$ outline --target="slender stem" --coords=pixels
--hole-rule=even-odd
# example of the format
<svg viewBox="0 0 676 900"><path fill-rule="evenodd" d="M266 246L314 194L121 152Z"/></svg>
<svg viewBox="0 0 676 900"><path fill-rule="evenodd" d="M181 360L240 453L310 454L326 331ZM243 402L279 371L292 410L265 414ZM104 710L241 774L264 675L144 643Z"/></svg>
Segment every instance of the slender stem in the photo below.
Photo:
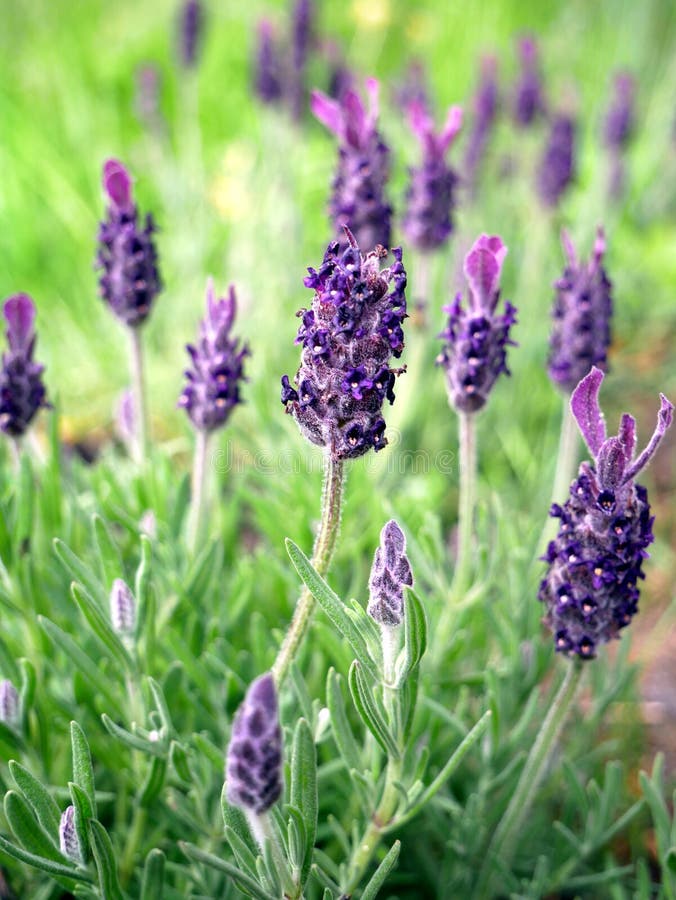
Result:
<svg viewBox="0 0 676 900"><path fill-rule="evenodd" d="M194 554L198 547L204 511L206 507L205 500L206 463L209 440L209 433L205 430L199 429L196 434L191 487L191 503L188 522L188 545L190 552Z"/></svg>
<svg viewBox="0 0 676 900"><path fill-rule="evenodd" d="M133 818L120 863L120 877L123 887L127 885L130 879L134 869L134 858L144 836L146 828L147 812L146 808L137 803L134 808Z"/></svg>
<svg viewBox="0 0 676 900"><path fill-rule="evenodd" d="M9 441L9 445L11 449L12 462L15 474L18 478L21 468L21 461L22 445L20 437L12 437Z"/></svg>
<svg viewBox="0 0 676 900"><path fill-rule="evenodd" d="M135 461L140 464L145 460L147 449L147 430L145 388L143 354L140 330L136 328L129 328L130 340L130 361L134 407L135 442L134 451Z"/></svg>
<svg viewBox="0 0 676 900"><path fill-rule="evenodd" d="M458 599L464 594L469 584L472 559L472 547L474 536L474 518L476 498L476 474L477 462L475 422L474 415L460 412L459 417L459 499L458 522L458 546L455 571L451 593L453 599Z"/></svg>
<svg viewBox="0 0 676 900"><path fill-rule="evenodd" d="M554 483L550 505L554 503L564 503L568 496L568 489L575 474L579 443L579 435L577 425L570 409L569 397L565 395L563 403L562 418L559 446L554 478ZM553 534L556 524L554 519L547 517L536 548L536 553L538 557L545 549Z"/></svg>
<svg viewBox="0 0 676 900"><path fill-rule="evenodd" d="M494 862L499 859L505 868L510 865L522 826L529 812L553 751L578 689L584 665L581 660L577 659L568 665L567 671L532 747L511 800L496 829L486 855L473 896L478 900L492 896L491 888L494 877Z"/></svg>
<svg viewBox="0 0 676 900"><path fill-rule="evenodd" d="M325 466L320 527L314 545L312 563L318 573L323 577L328 570L336 544L339 530L344 477L342 461L334 461L327 452ZM272 672L277 686L281 685L287 673L289 667L310 625L316 602L310 591L304 586L300 596L290 625L272 668Z"/></svg>

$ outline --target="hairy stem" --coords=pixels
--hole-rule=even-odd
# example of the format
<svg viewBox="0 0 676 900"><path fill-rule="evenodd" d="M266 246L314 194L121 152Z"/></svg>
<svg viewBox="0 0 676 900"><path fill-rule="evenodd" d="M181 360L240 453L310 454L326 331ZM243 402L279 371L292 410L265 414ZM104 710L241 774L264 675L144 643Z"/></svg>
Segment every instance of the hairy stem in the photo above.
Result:
<svg viewBox="0 0 676 900"><path fill-rule="evenodd" d="M569 396L564 397L560 437L551 502L563 504L568 497L568 490L571 482L575 475L578 452L579 440L577 425L570 409ZM554 536L557 521L548 516L535 549L538 556L545 550L548 543Z"/></svg>
<svg viewBox="0 0 676 900"><path fill-rule="evenodd" d="M205 504L206 463L209 440L209 435L207 431L200 429L196 432L191 488L191 502L189 514L187 539L190 552L194 554L199 546L199 541Z"/></svg>
<svg viewBox="0 0 676 900"><path fill-rule="evenodd" d="M323 577L327 572L336 546L339 529L344 478L342 461L334 461L327 452L325 466L320 527L314 545L312 563L317 572ZM304 586L300 596L290 625L272 668L272 673L278 688L287 674L289 667L310 625L316 602L310 591Z"/></svg>
<svg viewBox="0 0 676 900"><path fill-rule="evenodd" d="M475 420L473 415L460 412L459 417L459 500L458 523L458 546L456 564L451 594L454 599L459 599L466 591L470 581L472 557L472 547L474 536L474 518L476 498L477 461Z"/></svg>
<svg viewBox="0 0 676 900"><path fill-rule="evenodd" d="M134 454L135 460L139 465L145 460L147 449L147 429L145 387L143 357L140 329L136 328L129 328L130 340L130 363L132 383L132 391L134 403Z"/></svg>
<svg viewBox="0 0 676 900"><path fill-rule="evenodd" d="M561 731L569 712L580 682L584 664L581 660L577 659L568 665L567 671L533 745L509 804L496 829L487 852L474 894L476 900L492 896L491 889L497 874L494 867L495 860L500 860L502 868L509 868L522 826L530 810Z"/></svg>

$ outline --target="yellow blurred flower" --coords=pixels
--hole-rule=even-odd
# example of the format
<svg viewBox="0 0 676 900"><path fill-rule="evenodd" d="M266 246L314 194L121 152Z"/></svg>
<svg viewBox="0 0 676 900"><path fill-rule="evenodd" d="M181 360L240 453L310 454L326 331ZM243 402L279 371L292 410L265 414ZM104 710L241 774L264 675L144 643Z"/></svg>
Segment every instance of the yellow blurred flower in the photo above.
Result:
<svg viewBox="0 0 676 900"><path fill-rule="evenodd" d="M358 27L372 30L381 29L389 25L391 18L391 7L390 0L353 0L352 7L352 16Z"/></svg>
<svg viewBox="0 0 676 900"><path fill-rule="evenodd" d="M246 142L233 142L227 148L223 156L220 167L220 172L213 181L210 191L210 199L214 206L222 217L230 221L241 221L250 212L252 203L250 188L250 174L253 166L255 154Z"/></svg>

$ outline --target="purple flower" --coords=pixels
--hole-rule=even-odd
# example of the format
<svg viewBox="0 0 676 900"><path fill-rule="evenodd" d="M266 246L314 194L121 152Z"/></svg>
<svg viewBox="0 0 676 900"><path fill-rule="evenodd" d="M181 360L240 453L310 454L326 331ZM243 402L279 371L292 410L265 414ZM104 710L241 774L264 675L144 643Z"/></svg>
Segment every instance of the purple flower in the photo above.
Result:
<svg viewBox="0 0 676 900"><path fill-rule="evenodd" d="M305 84L307 63L309 52L313 38L315 13L313 0L296 0L293 11L291 40L292 48L292 73L291 96L292 112L297 121L303 116L306 98L306 88Z"/></svg>
<svg viewBox="0 0 676 900"><path fill-rule="evenodd" d="M428 81L424 64L418 58L409 62L401 80L395 87L393 94L393 99L397 106L404 110L408 109L411 104L419 104L425 107L429 107L429 96Z"/></svg>
<svg viewBox="0 0 676 900"><path fill-rule="evenodd" d="M133 593L124 580L118 578L114 580L110 596L110 614L113 627L118 634L125 635L133 635L136 625L136 602Z"/></svg>
<svg viewBox="0 0 676 900"><path fill-rule="evenodd" d="M118 160L110 159L105 162L103 169L103 186L108 199L106 218L100 225L98 237L99 243L97 266L102 272L99 282L101 296L118 318L131 328L140 326L149 315L153 301L162 287L157 265L157 254L153 238L155 227L151 216L147 214L144 227L140 227L138 211L132 197L132 181L125 167Z"/></svg>
<svg viewBox="0 0 676 900"><path fill-rule="evenodd" d="M467 308L463 307L461 294L457 295L453 303L443 309L449 314L448 327L438 336L446 342L437 360L437 364L445 368L449 401L458 412L474 413L483 407L496 380L501 373L509 374L506 363L506 347L515 343L509 339L510 329L516 321L516 309L507 301L503 315L496 314L500 293L499 283L502 267L507 250L500 237L481 234L465 258L464 271L469 287L469 298Z"/></svg>
<svg viewBox="0 0 676 900"><path fill-rule="evenodd" d="M228 803L259 815L266 812L276 801L282 793L282 737L278 714L278 702L273 676L267 672L252 683L234 718L226 763L226 790Z"/></svg>
<svg viewBox="0 0 676 900"><path fill-rule="evenodd" d="M549 374L552 381L569 394L594 365L606 371L608 349L611 338L610 324L612 313L611 283L603 266L603 259L606 247L603 229L599 226L591 258L588 262L578 261L574 247L567 233L562 231L562 241L568 262L563 275L555 284L556 296L552 312L553 326L550 342Z"/></svg>
<svg viewBox="0 0 676 900"><path fill-rule="evenodd" d="M377 128L378 110L378 81L367 78L366 86L369 102L367 111L359 95L352 89L347 89L339 100L333 100L319 91L313 91L311 97L311 109L316 118L339 138L339 151L337 171L332 183L332 197L328 207L341 247L346 247L343 226L349 227L364 252L372 250L378 245L388 247L390 243L392 209L385 199L385 188L389 175L389 150L383 141Z"/></svg>
<svg viewBox="0 0 676 900"><path fill-rule="evenodd" d="M473 184L482 161L497 117L499 97L497 78L497 60L492 56L484 56L481 61L480 81L472 102L472 121L464 161L464 173L468 183Z"/></svg>
<svg viewBox="0 0 676 900"><path fill-rule="evenodd" d="M537 45L532 37L524 37L519 41L518 48L521 66L521 70L515 93L513 110L515 122L520 126L527 127L539 116L545 112L545 104L542 89Z"/></svg>
<svg viewBox="0 0 676 900"><path fill-rule="evenodd" d="M160 73L157 67L151 64L139 66L135 73L135 84L134 105L135 111L140 123L158 131L162 129L164 125L160 109L160 92L161 80Z"/></svg>
<svg viewBox="0 0 676 900"><path fill-rule="evenodd" d="M615 75L613 83L613 97L605 118L603 130L604 143L608 149L619 152L624 149L631 138L634 128L634 106L635 84L633 76L626 72L620 72Z"/></svg>
<svg viewBox="0 0 676 900"><path fill-rule="evenodd" d="M239 340L230 334L236 311L235 286L230 286L226 297L215 299L212 279L208 279L207 288L207 313L200 326L200 339L197 345L186 345L193 366L185 372L187 383L177 404L183 407L197 429L209 432L224 425L236 404L241 403L240 386L244 379L243 362L249 351L246 345L240 347Z"/></svg>
<svg viewBox="0 0 676 900"><path fill-rule="evenodd" d="M3 354L0 372L0 428L4 433L13 437L22 437L39 409L49 407L46 397L46 391L42 378L44 366L32 360L37 336L34 331L35 305L27 294L17 294L6 300L3 310L7 326L8 351Z"/></svg>
<svg viewBox="0 0 676 900"><path fill-rule="evenodd" d="M81 848L75 825L75 810L73 805L69 805L64 811L60 818L59 829L59 842L61 853L69 859L79 864L83 863L83 857Z"/></svg>
<svg viewBox="0 0 676 900"><path fill-rule="evenodd" d="M21 719L21 705L19 695L16 689L11 681L5 679L0 682L0 721L14 730L18 729Z"/></svg>
<svg viewBox="0 0 676 900"><path fill-rule="evenodd" d="M409 561L406 555L406 543L404 534L396 521L390 520L383 528L380 535L380 544L375 553L369 581L369 601L367 612L380 626L395 627L402 624L404 616L404 586L410 586L414 583Z"/></svg>
<svg viewBox="0 0 676 900"><path fill-rule="evenodd" d="M552 120L549 137L537 171L537 190L544 205L553 208L557 206L561 197L575 176L575 133L576 127L572 116L566 113L559 113Z"/></svg>
<svg viewBox="0 0 676 900"><path fill-rule="evenodd" d="M642 562L648 555L646 548L653 542L652 523L646 489L633 480L648 463L672 421L673 406L662 394L656 429L648 445L639 456L635 456L636 435L634 417L623 414L617 436L607 438L604 419L598 404L598 393L605 374L594 367L577 387L571 396L571 409L592 456L592 462L581 463L578 478L571 483L569 498L563 506L553 505L549 514L560 520L558 535L550 544L543 559L548 563L548 571L541 583L538 598L546 607L545 622L553 633L557 651L585 659L593 658L599 645L617 637L638 610L639 592L638 583L643 577Z"/></svg>
<svg viewBox="0 0 676 900"><path fill-rule="evenodd" d="M372 448L378 451L387 444L382 409L385 398L392 404L394 377L404 370L390 368L391 356L399 357L404 347L403 322L406 317L406 276L400 248L393 249L394 263L380 271L380 259L388 254L382 248L362 256L353 235L346 229L349 246L341 252L337 242L330 243L318 272L311 268L303 283L315 291L312 308L300 310L301 323L296 341L302 345L301 363L293 388L287 375L282 378L282 401L296 420L304 436L314 443L327 448L334 460L359 457Z"/></svg>
<svg viewBox="0 0 676 900"><path fill-rule="evenodd" d="M409 107L409 119L412 129L422 145L422 164L418 167L410 169L410 182L406 196L406 209L403 221L403 229L406 237L412 245L420 250L429 251L442 246L453 230L452 213L455 187L459 179L455 172L446 161L446 155L462 125L462 109L457 106L450 107L445 124L439 134L435 134L433 119L422 104L412 103Z"/></svg>
<svg viewBox="0 0 676 900"><path fill-rule="evenodd" d="M259 23L258 28L257 50L255 66L254 81L255 92L262 101L267 104L275 104L281 100L283 92L283 84L282 67L279 50L275 37L273 27L270 21L263 18Z"/></svg>
<svg viewBox="0 0 676 900"><path fill-rule="evenodd" d="M185 0L181 9L179 23L179 46L180 58L185 68L191 68L196 65L201 41L204 23L204 10L200 0Z"/></svg>

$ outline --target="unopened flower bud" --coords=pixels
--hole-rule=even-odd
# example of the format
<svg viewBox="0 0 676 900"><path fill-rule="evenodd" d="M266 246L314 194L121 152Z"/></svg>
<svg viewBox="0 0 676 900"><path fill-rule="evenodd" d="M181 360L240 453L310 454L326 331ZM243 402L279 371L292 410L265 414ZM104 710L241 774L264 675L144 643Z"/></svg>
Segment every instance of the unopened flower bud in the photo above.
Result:
<svg viewBox="0 0 676 900"><path fill-rule="evenodd" d="M369 580L369 602L367 611L372 618L382 626L395 627L402 624L404 616L404 587L413 585L413 577L409 561L406 555L406 543L404 534L396 521L390 520L383 528L380 535L380 545L376 550Z"/></svg>
<svg viewBox="0 0 676 900"><path fill-rule="evenodd" d="M74 822L75 810L73 805L69 805L63 813L60 820L59 829L59 841L61 853L69 859L79 864L83 862L83 856Z"/></svg>
<svg viewBox="0 0 676 900"><path fill-rule="evenodd" d="M7 680L0 681L0 721L6 725L13 729L17 729L20 723L21 714L20 711L20 699L17 691L11 681Z"/></svg>
<svg viewBox="0 0 676 900"><path fill-rule="evenodd" d="M136 625L136 602L132 591L124 581L118 578L114 580L110 596L110 608L111 620L114 628L120 635L133 635Z"/></svg>

